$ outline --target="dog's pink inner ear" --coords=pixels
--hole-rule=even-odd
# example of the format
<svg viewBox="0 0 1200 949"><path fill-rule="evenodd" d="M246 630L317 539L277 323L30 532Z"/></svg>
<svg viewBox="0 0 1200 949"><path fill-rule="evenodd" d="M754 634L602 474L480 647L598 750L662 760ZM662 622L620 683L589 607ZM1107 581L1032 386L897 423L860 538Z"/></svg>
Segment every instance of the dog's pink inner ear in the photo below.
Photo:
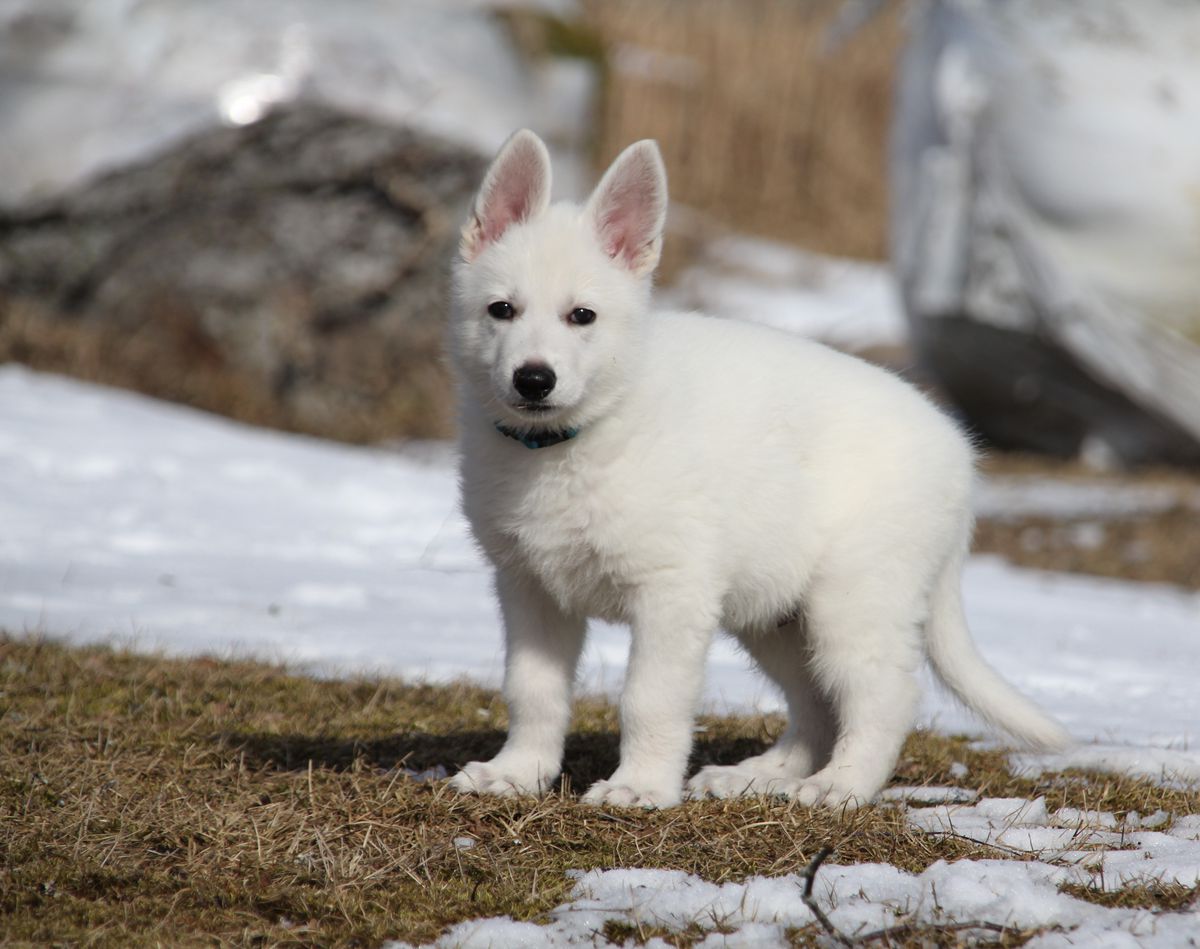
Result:
<svg viewBox="0 0 1200 949"><path fill-rule="evenodd" d="M602 181L592 202L597 231L603 248L608 255L638 274L649 273L657 264L666 209L666 195L665 180L656 151L647 142L647 147L634 146L621 156Z"/></svg>
<svg viewBox="0 0 1200 949"><path fill-rule="evenodd" d="M544 147L532 134L518 133L502 151L489 170L476 201L472 218L463 232L462 255L470 261L487 245L497 240L513 225L526 220L544 208L549 198L549 167Z"/></svg>
<svg viewBox="0 0 1200 949"><path fill-rule="evenodd" d="M602 209L598 223L606 251L612 257L621 258L627 263L631 263L639 248L649 239L648 234L654 222L645 209L645 200L641 189L632 182L621 182L608 197L608 201Z"/></svg>
<svg viewBox="0 0 1200 949"><path fill-rule="evenodd" d="M542 166L535 161L514 161L511 166L503 169L504 174L496 181L495 186L484 198L481 214L481 222L484 241L488 242L498 239L509 227L530 217L535 209L536 196L542 191L544 172Z"/></svg>

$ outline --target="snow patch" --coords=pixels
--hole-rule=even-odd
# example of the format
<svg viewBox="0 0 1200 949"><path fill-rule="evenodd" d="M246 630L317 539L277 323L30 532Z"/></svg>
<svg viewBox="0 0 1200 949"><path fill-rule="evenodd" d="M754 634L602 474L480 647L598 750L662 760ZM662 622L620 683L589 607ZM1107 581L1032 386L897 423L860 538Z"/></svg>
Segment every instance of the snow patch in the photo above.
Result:
<svg viewBox="0 0 1200 949"><path fill-rule="evenodd" d="M826 257L769 241L743 237L727 237L709 244L700 263L683 271L675 285L659 294L664 304L683 309L699 309L712 314L766 325L854 350L878 346L897 346L907 340L907 330L887 268L879 265Z"/></svg>
<svg viewBox="0 0 1200 949"><path fill-rule="evenodd" d="M1014 773L1036 777L1048 772L1058 772L1068 769L1077 769L1131 775L1145 778L1168 785L1188 787L1200 785L1200 752L1168 748L1139 747L1098 743L1079 745L1063 753L1053 754L1018 753L1010 756L1010 766Z"/></svg>
<svg viewBox="0 0 1200 949"><path fill-rule="evenodd" d="M962 860L951 863L939 861L920 874L909 874L885 864L825 865L818 872L812 894L838 931L854 939L896 924L978 923L982 928L1050 929L1028 944L1037 946L1126 945L1166 949L1188 944L1200 922L1200 911L1158 913L1098 906L1060 891L1065 883L1086 883L1088 875L1072 867L1055 866L1040 861ZM660 927L678 931L693 926L708 934L698 946L775 947L788 945L786 929L815 926L815 916L802 900L804 877L795 873L774 878L754 877L738 883L715 884L678 870L614 869L579 873L570 901L552 910L549 925L513 921L507 917L475 920L454 926L435 943L442 949L612 945L602 936L606 922L613 921L637 927Z"/></svg>
<svg viewBox="0 0 1200 949"><path fill-rule="evenodd" d="M1148 827L1167 824L1169 817L1145 822L1135 813L1120 820L1110 812L1062 808L1049 815L1043 799L1011 799L984 799L971 806L946 805L910 810L906 816L910 826L931 834L960 837L997 848L998 853L1038 856L1039 860L1072 869L1070 881L1112 892L1134 884L1181 884L1192 888L1200 884L1200 815L1181 815L1165 833Z"/></svg>
<svg viewBox="0 0 1200 949"><path fill-rule="evenodd" d="M885 789L880 796L880 800L890 802L901 802L912 804L966 803L976 799L978 795L974 790L956 787L940 787L932 786L922 787L894 786Z"/></svg>

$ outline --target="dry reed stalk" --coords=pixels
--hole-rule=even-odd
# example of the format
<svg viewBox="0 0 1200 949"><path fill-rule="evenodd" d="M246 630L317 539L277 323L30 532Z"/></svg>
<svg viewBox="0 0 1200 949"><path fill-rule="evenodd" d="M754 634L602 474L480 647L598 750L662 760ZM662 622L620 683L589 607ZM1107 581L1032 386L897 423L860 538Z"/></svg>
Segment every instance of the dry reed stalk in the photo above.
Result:
<svg viewBox="0 0 1200 949"><path fill-rule="evenodd" d="M876 18L839 49L828 49L825 33L840 4L832 0L588 0L585 12L609 53L597 157L606 162L626 143L648 137L658 139L666 161L674 199L737 229L789 241L832 254L875 259L884 256L887 212L885 155L893 69L901 32L896 9Z"/></svg>

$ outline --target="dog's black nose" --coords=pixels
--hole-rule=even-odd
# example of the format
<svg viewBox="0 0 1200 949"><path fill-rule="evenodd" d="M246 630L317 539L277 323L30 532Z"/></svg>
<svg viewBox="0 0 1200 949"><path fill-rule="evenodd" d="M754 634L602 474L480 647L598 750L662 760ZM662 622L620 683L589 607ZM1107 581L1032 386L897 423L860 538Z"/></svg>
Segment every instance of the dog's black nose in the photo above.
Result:
<svg viewBox="0 0 1200 949"><path fill-rule="evenodd" d="M539 401L544 399L553 389L556 383L556 374L549 366L535 364L527 364L516 369L513 375L513 386L522 397L531 401Z"/></svg>

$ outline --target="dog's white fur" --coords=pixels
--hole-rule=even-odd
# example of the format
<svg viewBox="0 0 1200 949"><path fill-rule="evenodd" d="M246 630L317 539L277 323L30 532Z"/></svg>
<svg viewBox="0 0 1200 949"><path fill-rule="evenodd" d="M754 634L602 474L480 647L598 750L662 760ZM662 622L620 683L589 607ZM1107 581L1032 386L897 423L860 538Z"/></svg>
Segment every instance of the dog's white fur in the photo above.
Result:
<svg viewBox="0 0 1200 949"><path fill-rule="evenodd" d="M985 719L1035 748L1061 748L1068 736L984 664L968 636L960 601L960 573L971 531L972 450L958 429L913 388L883 370L816 344L758 327L695 315L650 311L650 277L658 259L667 201L665 173L654 142L632 144L613 164L585 206L549 203L550 167L545 146L526 130L508 140L488 172L461 244L450 349L461 384L462 501L476 538L494 565L507 638L505 689L511 721L507 743L492 761L470 763L451 780L457 790L503 795L544 792L559 776L574 676L588 616L631 625L632 645L621 702L620 766L583 796L586 802L656 807L679 803L709 642L719 626L733 634L787 697L788 727L771 750L735 765L704 767L687 785L694 795L782 794L809 804L869 801L889 779L919 699L915 673L926 654L942 680ZM552 367L558 382L538 413L514 389L513 370L532 363ZM533 451L496 430L497 423L526 433L578 427L578 438ZM575 326L567 317L578 306L595 311L595 323ZM496 320L487 310L497 300L513 304L515 317Z"/></svg>

